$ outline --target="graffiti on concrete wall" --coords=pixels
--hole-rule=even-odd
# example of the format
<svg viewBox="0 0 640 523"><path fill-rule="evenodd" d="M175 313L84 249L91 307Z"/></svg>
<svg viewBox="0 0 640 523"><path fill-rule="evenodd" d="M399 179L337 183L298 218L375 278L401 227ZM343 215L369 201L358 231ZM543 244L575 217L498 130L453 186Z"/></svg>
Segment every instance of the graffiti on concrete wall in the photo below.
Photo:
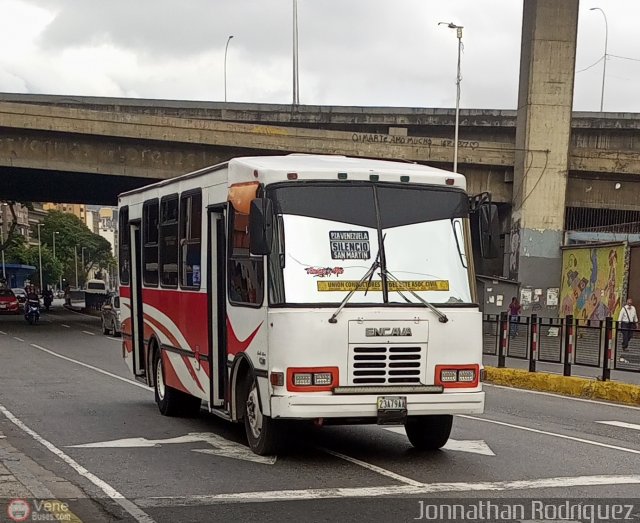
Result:
<svg viewBox="0 0 640 523"><path fill-rule="evenodd" d="M561 316L572 315L578 319L591 320L603 320L608 316L616 317L622 304L625 278L625 269L626 247L621 245L586 248L576 248L563 251L563 268L561 294Z"/></svg>

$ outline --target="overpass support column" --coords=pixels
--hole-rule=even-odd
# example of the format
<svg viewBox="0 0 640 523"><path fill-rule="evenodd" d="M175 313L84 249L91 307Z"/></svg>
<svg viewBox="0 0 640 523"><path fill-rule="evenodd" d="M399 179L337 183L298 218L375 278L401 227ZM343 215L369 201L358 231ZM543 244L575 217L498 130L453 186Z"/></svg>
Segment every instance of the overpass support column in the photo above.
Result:
<svg viewBox="0 0 640 523"><path fill-rule="evenodd" d="M561 286L561 247L564 227L565 199L568 173L578 13L579 0L524 0L519 92L518 103L509 267L510 277L521 281L521 288L544 289L539 304L545 309L546 289Z"/></svg>

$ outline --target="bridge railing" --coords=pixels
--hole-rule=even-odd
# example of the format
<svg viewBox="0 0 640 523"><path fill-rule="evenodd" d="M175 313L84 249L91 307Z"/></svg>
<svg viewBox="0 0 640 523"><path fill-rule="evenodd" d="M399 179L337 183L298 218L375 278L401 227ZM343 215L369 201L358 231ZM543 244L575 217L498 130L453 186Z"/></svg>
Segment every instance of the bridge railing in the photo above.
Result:
<svg viewBox="0 0 640 523"><path fill-rule="evenodd" d="M574 366L600 369L599 377L603 380L609 380L612 371L640 373L640 329L629 329L611 318L603 320L584 320L568 316L564 318L543 318L533 314L529 316L509 317L505 312L500 315L483 315L483 354L490 356L497 356L497 367L508 367L509 361L520 360L528 360L529 371L536 372L539 363L562 366L562 373L566 376L571 376Z"/></svg>

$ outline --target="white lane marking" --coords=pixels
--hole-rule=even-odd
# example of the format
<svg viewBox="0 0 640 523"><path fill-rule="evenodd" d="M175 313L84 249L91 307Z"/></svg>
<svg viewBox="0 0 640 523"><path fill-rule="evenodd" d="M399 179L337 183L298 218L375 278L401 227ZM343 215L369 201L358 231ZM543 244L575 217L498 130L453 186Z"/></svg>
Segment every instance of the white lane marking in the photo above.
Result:
<svg viewBox="0 0 640 523"><path fill-rule="evenodd" d="M112 337L108 336L107 339L118 342L122 341L121 340L121 338Z"/></svg>
<svg viewBox="0 0 640 523"><path fill-rule="evenodd" d="M21 338L14 336L13 338L17 340L17 341L24 342L25 340Z"/></svg>
<svg viewBox="0 0 640 523"><path fill-rule="evenodd" d="M82 366L132 385L133 385L148 391L152 391L152 389L141 383L136 382L120 376L91 365L62 355L39 345L35 344L31 344L31 346L37 349L59 358L76 364Z"/></svg>
<svg viewBox="0 0 640 523"><path fill-rule="evenodd" d="M134 500L140 507L168 507L213 505L219 503L235 503L285 501L316 499L391 496L423 494L446 492L503 491L609 485L627 485L640 484L640 475L597 475L595 476L560 477L525 480L486 482L459 482L375 487L330 488L252 492L221 494L166 497L152 497Z"/></svg>
<svg viewBox="0 0 640 523"><path fill-rule="evenodd" d="M357 465L364 468L390 478L410 486L418 487L423 485L422 483L377 466L357 459L329 449L321 448L324 452Z"/></svg>
<svg viewBox="0 0 640 523"><path fill-rule="evenodd" d="M3 331L0 331L0 335L7 335L7 333Z"/></svg>
<svg viewBox="0 0 640 523"><path fill-rule="evenodd" d="M26 425L2 405L0 405L0 410L6 418L28 435L70 466L79 474L84 477L106 494L107 496L118 504L137 521L141 523L154 523L154 520L133 502L127 499L110 485L96 476L78 463L65 453Z"/></svg>
<svg viewBox="0 0 640 523"><path fill-rule="evenodd" d="M87 331L83 331L85 330L81 331L82 332L89 335L94 336L95 336L95 334L91 332Z"/></svg>
<svg viewBox="0 0 640 523"><path fill-rule="evenodd" d="M602 424L619 427L622 428L626 428L640 431L640 425L631 423L616 421L596 421L596 423Z"/></svg>
<svg viewBox="0 0 640 523"><path fill-rule="evenodd" d="M93 315L84 313L68 308L65 307L65 309L76 314L77 314L88 317L97 319L98 317Z"/></svg>
<svg viewBox="0 0 640 523"><path fill-rule="evenodd" d="M640 410L640 407L629 405L620 404L597 400L588 399L584 398L580 398L564 395L547 392L530 390L498 385L487 383L483 383L483 387L487 387L519 392L529 394L549 396L564 400L568 400L595 404L626 409Z"/></svg>
<svg viewBox="0 0 640 523"><path fill-rule="evenodd" d="M562 439L564 439L606 448L634 454L640 454L640 450L617 446L586 439L550 432L532 428L489 419L466 415L456 415L460 418L469 419L512 428L525 431L541 434Z"/></svg>
<svg viewBox="0 0 640 523"><path fill-rule="evenodd" d="M457 451L478 454L488 456L495 456L495 454L484 440L457 440L450 438L446 444L442 448L445 450ZM406 436L405 428L401 427L384 427L385 430L405 436Z"/></svg>
<svg viewBox="0 0 640 523"><path fill-rule="evenodd" d="M190 449L194 452L213 455L263 464L273 465L276 462L277 456L260 456L254 453L244 445L226 439L214 433L190 433L186 435L172 438L151 440L143 437L130 438L68 446L71 448L140 448L159 447L164 444L180 444L198 442L205 442L214 448L208 449Z"/></svg>
<svg viewBox="0 0 640 523"><path fill-rule="evenodd" d="M70 326L66 324L60 324L61 326L66 328L70 328Z"/></svg>

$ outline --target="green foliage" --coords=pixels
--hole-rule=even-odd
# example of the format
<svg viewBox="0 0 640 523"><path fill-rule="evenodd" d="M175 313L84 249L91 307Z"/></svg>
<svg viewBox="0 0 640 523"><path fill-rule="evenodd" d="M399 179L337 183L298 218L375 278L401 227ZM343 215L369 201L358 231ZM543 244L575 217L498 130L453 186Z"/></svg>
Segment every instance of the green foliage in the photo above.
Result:
<svg viewBox="0 0 640 523"><path fill-rule="evenodd" d="M29 246L23 236L14 236L5 250L5 258L7 263L17 263L36 266L36 269L30 280L39 284L39 257L40 253L37 246ZM61 261L53 257L53 253L47 246L43 246L41 252L42 257L43 275L44 284L52 284L58 281L63 271L63 265Z"/></svg>
<svg viewBox="0 0 640 523"><path fill-rule="evenodd" d="M49 211L41 228L41 243L53 252L53 238L55 233L55 244L56 258L60 260L64 267L63 277L69 282L75 282L76 251L77 255L78 276L81 284L85 281L88 272L95 267L106 267L110 264L116 264L111 251L111 244L104 238L92 232L77 216L57 211ZM84 246L84 267L82 266L83 248ZM45 263L43 258L43 268Z"/></svg>

